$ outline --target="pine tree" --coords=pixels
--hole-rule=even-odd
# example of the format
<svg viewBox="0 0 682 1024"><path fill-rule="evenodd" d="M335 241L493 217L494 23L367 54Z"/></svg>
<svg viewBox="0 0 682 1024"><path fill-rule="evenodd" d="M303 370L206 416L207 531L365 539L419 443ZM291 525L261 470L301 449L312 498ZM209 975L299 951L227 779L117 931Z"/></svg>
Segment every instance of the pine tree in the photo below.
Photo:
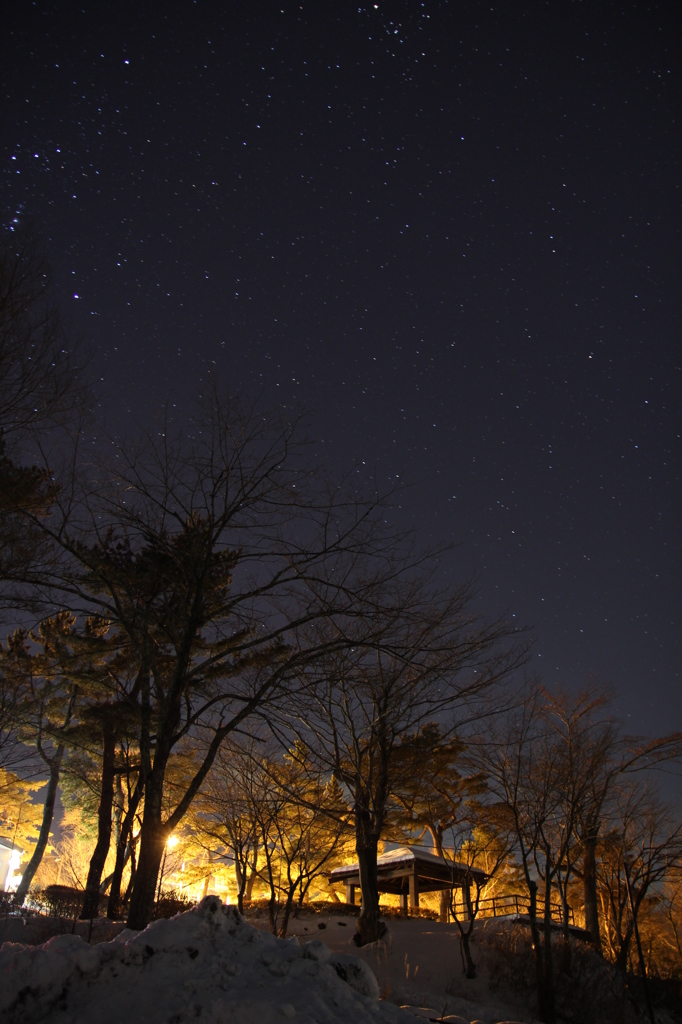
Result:
<svg viewBox="0 0 682 1024"><path fill-rule="evenodd" d="M415 733L402 737L395 757L400 764L393 792L395 807L392 817L393 827L402 829L411 837L417 829L422 837L428 831L436 856L443 857L444 834L457 822L463 802L484 788L484 779L479 773L465 779L461 773L462 741L457 737L443 737L438 723L427 723ZM442 890L440 901L440 920L446 922L450 899L448 891Z"/></svg>

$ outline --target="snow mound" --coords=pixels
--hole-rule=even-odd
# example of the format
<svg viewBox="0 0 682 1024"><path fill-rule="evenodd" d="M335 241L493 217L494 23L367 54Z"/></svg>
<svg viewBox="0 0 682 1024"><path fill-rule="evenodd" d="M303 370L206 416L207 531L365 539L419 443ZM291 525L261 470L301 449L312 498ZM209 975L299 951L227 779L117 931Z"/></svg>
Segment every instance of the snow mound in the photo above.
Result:
<svg viewBox="0 0 682 1024"><path fill-rule="evenodd" d="M334 953L318 940L301 945L273 937L246 924L235 908L223 906L218 897L206 897L198 907L169 920L158 920L139 933L122 933L114 941L91 946L75 935L59 935L37 948L7 941L0 950L0 1017L4 1024L77 1024L95 1021L99 1024L186 1024L199 1018L203 1024L267 1024L289 1020L297 1024L397 1024L413 1019L393 1004L378 1001L378 985L372 971L360 958Z"/></svg>

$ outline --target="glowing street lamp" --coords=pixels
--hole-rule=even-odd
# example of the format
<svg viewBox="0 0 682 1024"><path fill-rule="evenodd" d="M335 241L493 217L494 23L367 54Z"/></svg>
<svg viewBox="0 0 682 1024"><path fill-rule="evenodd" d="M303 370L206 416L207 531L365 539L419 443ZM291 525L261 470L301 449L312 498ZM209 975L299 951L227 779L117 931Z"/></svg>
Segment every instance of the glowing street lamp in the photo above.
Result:
<svg viewBox="0 0 682 1024"><path fill-rule="evenodd" d="M15 889L20 883L22 878L22 874L17 872L21 861L22 851L18 849L14 849L10 855L9 864L9 868L6 883L7 890Z"/></svg>
<svg viewBox="0 0 682 1024"><path fill-rule="evenodd" d="M17 847L13 841L7 838L0 836L0 891L8 891L15 888L21 880L21 874L17 872L24 852L21 848Z"/></svg>

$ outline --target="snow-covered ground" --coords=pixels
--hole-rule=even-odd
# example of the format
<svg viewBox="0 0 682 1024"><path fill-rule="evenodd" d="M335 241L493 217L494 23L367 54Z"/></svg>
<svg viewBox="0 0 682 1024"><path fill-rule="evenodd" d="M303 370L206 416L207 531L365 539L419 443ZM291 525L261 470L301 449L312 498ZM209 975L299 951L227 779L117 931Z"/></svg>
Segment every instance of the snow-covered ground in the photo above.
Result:
<svg viewBox="0 0 682 1024"><path fill-rule="evenodd" d="M463 972L457 927L422 918L388 918L386 940L359 949L351 942L355 929L355 917L345 914L305 914L289 922L289 934L298 937L302 944L314 937L319 938L333 950L340 953L352 952L366 962L376 976L382 996L398 1004L428 1008L443 1016L454 1015L467 1022L475 1020L489 1022L506 1021L533 1022L536 1018L528 1012L527 1001L521 1000L503 987L501 991L490 976L487 956L479 941L496 922L477 922L471 951L478 966L478 977L473 980L466 979ZM253 921L265 929L267 921L264 913L261 920Z"/></svg>
<svg viewBox="0 0 682 1024"><path fill-rule="evenodd" d="M500 918L477 922L471 949L479 971L476 980L467 980L463 973L456 926L418 918L389 918L385 940L358 950L354 945L355 917L347 912L316 913L308 908L290 922L290 939L278 940L269 933L266 913L253 910L246 921L214 896L174 919L156 921L139 934L124 930L110 942L112 932L124 925L102 920L94 922L89 944L76 934L58 934L40 946L36 922L0 921L0 939L13 938L0 947L0 1021L4 1024L144 1024L267 1024L286 1020L308 1024L415 1024L415 1015L460 1024L534 1023L534 969L528 929L523 922ZM626 995L619 975L581 942L573 940L571 970L556 977L558 1018L576 1024L610 1024L616 1018L624 1024L640 1024L641 1012ZM41 918L43 928L72 928L73 922ZM658 1024L682 1020L657 1009ZM399 1006L409 1006L412 1017Z"/></svg>
<svg viewBox="0 0 682 1024"><path fill-rule="evenodd" d="M223 906L217 897L207 897L197 908L169 920L158 920L139 933L123 931L112 941L89 946L79 935L58 935L39 947L7 942L0 948L0 1018L4 1024L86 1024L182 1024L199 1019L204 1024L268 1024L290 1020L297 1024L405 1024L415 1020L390 1002L379 1000L377 982L363 960L354 955L334 952L319 940L320 930L311 943L278 939L245 923L234 908Z"/></svg>
<svg viewBox="0 0 682 1024"><path fill-rule="evenodd" d="M388 931L383 941L357 950L352 944L355 921L348 913L304 914L291 923L290 931L303 943L316 932L332 949L345 952L351 949L366 962L375 974L383 997L403 1006L422 1009L423 1016L433 1019L452 1020L453 1024L513 1022L535 1024L536 988L535 968L528 925L515 917L476 921L470 948L478 971L473 981L464 976L457 927L419 918L388 918ZM558 931L555 935L555 988L558 1020L572 1024L642 1024L649 1021L643 1009L624 988L623 979L588 946L576 937L571 942L571 968L568 974L561 972L562 940ZM681 1021L662 1008L656 1008L656 1024L672 1024Z"/></svg>
<svg viewBox="0 0 682 1024"><path fill-rule="evenodd" d="M317 934L334 952L353 952L367 963L376 977L382 998L422 1011L429 1019L452 1017L453 1024L512 1022L532 1024L536 1021L535 969L528 922L516 917L477 920L472 937L471 949L478 976L471 981L464 976L457 926L421 918L387 917L388 931L383 941L357 950L352 943L356 919L346 912L315 914L305 911L290 923L290 931L303 943ZM643 1006L636 1006L615 969L600 958L577 936L571 942L571 967L568 973L562 972L563 941L558 931L555 935L555 985L558 1020L575 1024L610 1024L617 1019L623 1024L639 1024L646 1019ZM682 1020L657 1007L657 1024L682 1024ZM248 917L252 922L268 927L264 913Z"/></svg>

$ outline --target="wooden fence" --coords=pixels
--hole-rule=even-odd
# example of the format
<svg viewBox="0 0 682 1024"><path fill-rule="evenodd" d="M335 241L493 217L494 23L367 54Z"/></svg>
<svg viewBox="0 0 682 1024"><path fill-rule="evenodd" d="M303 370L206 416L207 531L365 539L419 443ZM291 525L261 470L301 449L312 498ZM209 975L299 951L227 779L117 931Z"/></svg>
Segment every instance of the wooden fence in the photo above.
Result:
<svg viewBox="0 0 682 1024"><path fill-rule="evenodd" d="M529 916L530 902L528 896L516 894L489 897L480 900L478 914L478 918L500 917L514 915ZM563 923L563 916L561 903L550 903L550 918L557 923ZM538 920L544 919L545 908L544 901L538 897L536 913ZM568 923L573 926L574 922L573 911L569 906L568 911ZM462 908L466 917L466 904Z"/></svg>

